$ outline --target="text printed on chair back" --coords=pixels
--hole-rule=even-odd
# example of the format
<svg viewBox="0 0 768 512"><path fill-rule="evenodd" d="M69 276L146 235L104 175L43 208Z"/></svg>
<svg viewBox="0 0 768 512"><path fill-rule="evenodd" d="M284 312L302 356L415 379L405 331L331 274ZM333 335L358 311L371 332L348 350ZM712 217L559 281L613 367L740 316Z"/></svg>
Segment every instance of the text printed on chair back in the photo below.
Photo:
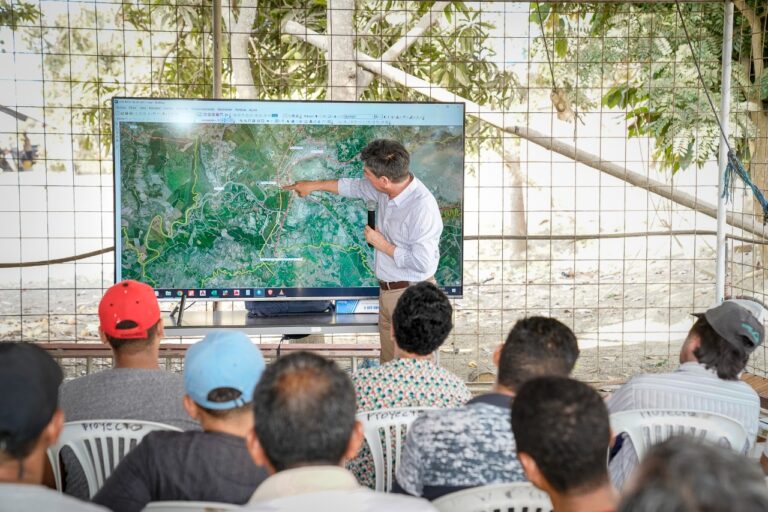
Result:
<svg viewBox="0 0 768 512"><path fill-rule="evenodd" d="M138 444L145 435L156 430L166 430L181 431L175 427L159 423L134 420L86 420L65 423L58 442L47 451L54 473L57 489L62 490L61 451L65 446L71 449L82 468L88 482L89 496L93 497L125 455Z"/></svg>
<svg viewBox="0 0 768 512"><path fill-rule="evenodd" d="M747 432L741 424L731 418L715 413L692 411L662 410L648 410L623 411L610 415L611 428L614 434L625 433L629 436L637 454L638 460L642 460L647 450L653 445L661 442L675 435L686 435L718 444L727 446L737 452L743 452L748 445Z"/></svg>
<svg viewBox="0 0 768 512"><path fill-rule="evenodd" d="M376 491L391 491L397 464L401 457L402 446L408 428L415 419L423 412L435 408L393 408L357 413L357 419L362 423L366 442L370 449L374 462Z"/></svg>
<svg viewBox="0 0 768 512"><path fill-rule="evenodd" d="M435 507L441 512L552 512L552 505L548 495L527 482L517 482L502 484L492 484L464 490L445 495L432 502Z"/></svg>

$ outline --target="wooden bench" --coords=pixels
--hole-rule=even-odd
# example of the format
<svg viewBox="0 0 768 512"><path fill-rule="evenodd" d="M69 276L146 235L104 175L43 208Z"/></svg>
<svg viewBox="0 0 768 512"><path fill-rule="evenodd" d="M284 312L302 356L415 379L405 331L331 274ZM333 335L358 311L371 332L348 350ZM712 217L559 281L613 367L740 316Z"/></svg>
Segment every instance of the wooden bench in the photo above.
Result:
<svg viewBox="0 0 768 512"><path fill-rule="evenodd" d="M256 344L266 358L275 358L278 354L282 355L293 352L302 351L310 351L332 359L348 358L352 360L353 371L357 370L357 362L359 358L380 358L380 346L376 344L334 344L312 343L296 343L284 342L282 343L262 343ZM35 344L47 351L53 358L112 358L112 349L108 344L83 342L77 343L54 343L36 342ZM187 350L193 344L185 343L160 343L159 358L183 358Z"/></svg>

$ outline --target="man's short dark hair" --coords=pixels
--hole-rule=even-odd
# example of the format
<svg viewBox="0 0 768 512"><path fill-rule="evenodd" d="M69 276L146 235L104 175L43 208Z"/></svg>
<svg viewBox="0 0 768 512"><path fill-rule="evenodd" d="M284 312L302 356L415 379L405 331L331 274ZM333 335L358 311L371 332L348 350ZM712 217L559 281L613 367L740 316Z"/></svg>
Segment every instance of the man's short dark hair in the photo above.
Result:
<svg viewBox="0 0 768 512"><path fill-rule="evenodd" d="M381 177L385 176L393 182L401 182L409 176L409 171L410 155L403 145L398 141L386 139L376 139L367 145L360 153L360 157L366 167L368 167L377 177Z"/></svg>
<svg viewBox="0 0 768 512"><path fill-rule="evenodd" d="M399 299L393 313L392 322L396 343L402 349L408 352L420 355L429 355L439 348L447 338L452 328L452 307L446 295L432 283L426 282L421 282L407 288Z"/></svg>
<svg viewBox="0 0 768 512"><path fill-rule="evenodd" d="M634 479L619 506L620 512L693 512L714 511L747 512L768 510L768 487L758 464L730 450L684 436L676 436L652 447L636 470Z"/></svg>
<svg viewBox="0 0 768 512"><path fill-rule="evenodd" d="M355 425L356 400L354 387L348 375L333 362L315 354L307 352L298 352L279 358L266 369L255 389L253 403L255 433L271 465L278 471L306 464L323 464L338 465L345 453Z"/></svg>
<svg viewBox="0 0 768 512"><path fill-rule="evenodd" d="M504 344L500 355L497 382L510 390L517 390L525 381L538 376L553 375L568 376L573 369L579 354L578 344L575 336L571 329L556 319L538 316L532 316L518 321L510 331Z"/></svg>
<svg viewBox="0 0 768 512"><path fill-rule="evenodd" d="M239 414L250 412L253 403L249 402L241 406L228 409L212 409L204 407L199 404L196 405L210 416L219 419L227 419ZM207 395L207 399L216 403L224 403L234 401L243 395L239 390L228 387L222 387L211 390Z"/></svg>
<svg viewBox="0 0 768 512"><path fill-rule="evenodd" d="M548 376L533 379L524 384L515 397L512 406L512 427L518 454L526 453L535 461L544 478L557 492L566 494L588 492L608 482L607 463L607 452L610 435L609 416L603 401L597 392L585 383L564 377Z"/></svg>
<svg viewBox="0 0 768 512"><path fill-rule="evenodd" d="M147 330L148 337L144 339L129 339L117 338L105 334L107 341L112 348L117 351L128 350L135 352L139 352L151 346L156 336L159 321ZM131 320L125 320L120 322L116 326L117 329L131 329L137 327L137 323Z"/></svg>
<svg viewBox="0 0 768 512"><path fill-rule="evenodd" d="M704 364L707 369L714 368L719 378L726 380L736 380L747 364L749 357L749 352L746 347L740 347L731 343L722 337L714 330L705 317L701 314L690 330L700 338L700 345L693 352L700 364Z"/></svg>

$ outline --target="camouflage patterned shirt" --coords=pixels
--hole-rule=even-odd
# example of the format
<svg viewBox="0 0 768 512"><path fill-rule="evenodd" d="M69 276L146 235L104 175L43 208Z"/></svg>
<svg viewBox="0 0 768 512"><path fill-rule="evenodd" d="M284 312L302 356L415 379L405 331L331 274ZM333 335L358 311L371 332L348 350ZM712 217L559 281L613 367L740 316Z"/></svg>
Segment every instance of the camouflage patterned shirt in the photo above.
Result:
<svg viewBox="0 0 768 512"><path fill-rule="evenodd" d="M502 394L493 393L476 397L461 408L424 412L410 427L401 460L397 468L397 490L432 500L445 494L463 489L489 484L526 481L522 467L516 458L516 447L511 428L511 397Z"/></svg>

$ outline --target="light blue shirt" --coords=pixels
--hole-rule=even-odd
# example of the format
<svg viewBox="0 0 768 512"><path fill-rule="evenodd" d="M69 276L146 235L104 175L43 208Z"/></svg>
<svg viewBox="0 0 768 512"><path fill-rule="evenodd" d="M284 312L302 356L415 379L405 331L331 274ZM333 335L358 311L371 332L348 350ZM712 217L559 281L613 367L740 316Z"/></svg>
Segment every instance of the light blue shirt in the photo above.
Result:
<svg viewBox="0 0 768 512"><path fill-rule="evenodd" d="M367 179L338 179L338 195L377 202L376 227L388 241L396 246L393 258L376 249L375 266L375 274L377 279L388 282L399 281L417 282L426 280L435 274L439 261L439 242L443 227L442 219L437 202L431 193L418 178L414 177L411 182L395 199L389 199L387 194L377 191Z"/></svg>

